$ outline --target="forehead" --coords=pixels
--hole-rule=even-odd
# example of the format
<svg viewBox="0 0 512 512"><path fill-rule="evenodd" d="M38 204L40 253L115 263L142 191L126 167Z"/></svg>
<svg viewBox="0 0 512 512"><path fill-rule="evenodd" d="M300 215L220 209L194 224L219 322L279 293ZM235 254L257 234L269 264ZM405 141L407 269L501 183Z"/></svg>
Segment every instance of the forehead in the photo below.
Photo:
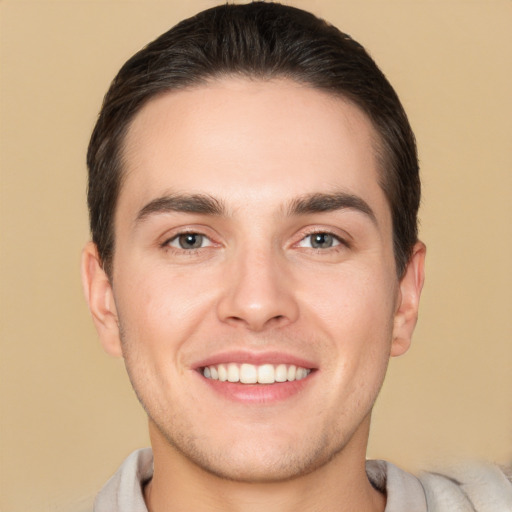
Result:
<svg viewBox="0 0 512 512"><path fill-rule="evenodd" d="M123 158L125 178L118 205L130 203L131 208L140 208L144 202L169 192L206 193L237 205L243 205L267 202L269 197L282 202L301 194L342 189L347 192L373 196L373 200L382 201L376 152L378 136L366 115L355 105L336 96L287 80L260 81L243 78L226 78L203 86L166 93L149 101L134 118L124 142Z"/></svg>

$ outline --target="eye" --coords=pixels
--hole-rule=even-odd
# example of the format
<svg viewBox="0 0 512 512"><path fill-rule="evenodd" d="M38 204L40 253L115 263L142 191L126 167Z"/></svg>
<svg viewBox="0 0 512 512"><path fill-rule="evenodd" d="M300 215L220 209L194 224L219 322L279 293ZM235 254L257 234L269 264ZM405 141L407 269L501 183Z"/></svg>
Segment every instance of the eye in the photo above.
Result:
<svg viewBox="0 0 512 512"><path fill-rule="evenodd" d="M322 232L317 232L306 236L299 242L298 246L316 249L328 249L340 245L340 241L338 237L330 233Z"/></svg>
<svg viewBox="0 0 512 512"><path fill-rule="evenodd" d="M169 246L185 250L192 250L207 247L212 245L211 241L204 235L197 233L183 233L176 236L167 242Z"/></svg>

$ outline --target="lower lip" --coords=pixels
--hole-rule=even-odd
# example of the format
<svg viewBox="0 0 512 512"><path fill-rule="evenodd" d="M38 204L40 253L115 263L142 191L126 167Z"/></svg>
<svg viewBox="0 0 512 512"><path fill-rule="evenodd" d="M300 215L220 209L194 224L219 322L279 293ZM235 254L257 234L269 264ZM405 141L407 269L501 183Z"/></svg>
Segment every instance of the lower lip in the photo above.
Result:
<svg viewBox="0 0 512 512"><path fill-rule="evenodd" d="M284 401L302 392L311 382L316 372L312 372L306 377L300 380L280 383L268 384L252 384L232 383L228 381L221 381L212 379L208 379L199 374L202 380L215 392L230 400L246 403L264 404Z"/></svg>

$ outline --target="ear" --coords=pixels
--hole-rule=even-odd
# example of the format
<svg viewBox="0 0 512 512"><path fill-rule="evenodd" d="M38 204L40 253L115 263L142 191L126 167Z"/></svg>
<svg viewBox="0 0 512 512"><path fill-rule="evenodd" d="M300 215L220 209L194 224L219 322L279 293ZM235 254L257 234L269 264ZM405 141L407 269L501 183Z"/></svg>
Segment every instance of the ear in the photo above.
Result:
<svg viewBox="0 0 512 512"><path fill-rule="evenodd" d="M395 312L392 343L391 350L391 356L398 356L404 354L410 346L413 332L417 321L418 315L419 302L424 280L424 272L426 249L425 245L421 242L417 242L413 249L412 255L408 263L404 274L399 284L399 291L397 307Z"/></svg>
<svg viewBox="0 0 512 512"><path fill-rule="evenodd" d="M83 250L81 264L82 283L84 292L94 323L102 344L106 352L111 355L117 357L122 356L118 319L111 283L106 273L103 268L96 246L93 242L89 242Z"/></svg>

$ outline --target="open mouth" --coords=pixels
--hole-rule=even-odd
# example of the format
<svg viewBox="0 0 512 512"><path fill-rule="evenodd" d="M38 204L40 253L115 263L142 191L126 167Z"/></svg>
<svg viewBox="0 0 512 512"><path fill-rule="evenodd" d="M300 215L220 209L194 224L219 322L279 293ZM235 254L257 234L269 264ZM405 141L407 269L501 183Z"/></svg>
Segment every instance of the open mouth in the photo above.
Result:
<svg viewBox="0 0 512 512"><path fill-rule="evenodd" d="M248 384L271 384L298 381L304 379L311 373L312 369L302 367L294 365L280 364L268 364L256 365L245 363L240 364L236 363L228 363L205 366L200 368L200 372L205 378L222 382L226 382Z"/></svg>

